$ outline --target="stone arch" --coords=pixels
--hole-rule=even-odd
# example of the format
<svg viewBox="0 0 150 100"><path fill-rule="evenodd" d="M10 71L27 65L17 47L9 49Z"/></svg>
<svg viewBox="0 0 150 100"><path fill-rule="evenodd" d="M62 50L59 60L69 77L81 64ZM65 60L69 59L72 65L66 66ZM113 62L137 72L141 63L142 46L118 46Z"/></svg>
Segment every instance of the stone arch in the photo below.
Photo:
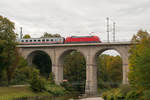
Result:
<svg viewBox="0 0 150 100"><path fill-rule="evenodd" d="M28 65L32 65L32 62L34 57L37 53L42 52L48 55L50 59L51 61L51 59L50 55L46 52L42 50L36 50L32 51L28 54L26 58L28 63Z"/></svg>
<svg viewBox="0 0 150 100"><path fill-rule="evenodd" d="M76 48L71 49L73 48L69 49L66 49L61 52L60 52L56 58L56 62L52 69L53 71L53 73L55 77L55 82L56 84L60 84L63 80L63 66L64 58L65 56L73 51L79 51L84 57L85 58L86 58L84 53L80 50L79 50Z"/></svg>
<svg viewBox="0 0 150 100"><path fill-rule="evenodd" d="M48 55L47 52L40 50L33 50L35 51L30 52L27 57L27 59L29 66L31 66L35 65L37 69L39 69L41 75L47 78L49 77L49 75L52 71L52 61L50 55L49 57L49 53Z"/></svg>
<svg viewBox="0 0 150 100"><path fill-rule="evenodd" d="M95 65L97 65L96 59L97 59L99 55L103 53L105 51L110 50L114 50L118 52L120 55L122 59L123 55L121 51L119 49L115 48L104 48L102 49L98 49L93 57L93 59L92 60Z"/></svg>
<svg viewBox="0 0 150 100"><path fill-rule="evenodd" d="M74 49L69 49L65 50L59 55L58 60L58 64L62 64L61 65L63 64L63 60L65 60L63 58L68 54L69 54L73 51L77 51L81 53L84 57L86 60L86 57L84 53L85 52L80 51L82 50Z"/></svg>
<svg viewBox="0 0 150 100"><path fill-rule="evenodd" d="M123 76L122 83L124 84L128 84L127 71L128 73L128 57L129 55L128 50L127 50L123 48L115 47L113 47L109 48L111 47L107 48L97 49L95 54L92 58L93 63L96 65L97 65L96 59L97 59L99 55L103 53L104 51L109 50L113 50L117 51L120 55L122 60L122 70L123 74L122 72Z"/></svg>

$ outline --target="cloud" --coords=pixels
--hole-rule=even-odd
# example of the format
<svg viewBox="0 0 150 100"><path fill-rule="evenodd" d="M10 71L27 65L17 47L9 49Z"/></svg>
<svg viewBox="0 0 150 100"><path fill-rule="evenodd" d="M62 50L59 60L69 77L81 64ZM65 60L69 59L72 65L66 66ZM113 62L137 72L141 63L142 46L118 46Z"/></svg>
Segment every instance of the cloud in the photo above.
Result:
<svg viewBox="0 0 150 100"><path fill-rule="evenodd" d="M150 11L149 6L150 2L147 0L138 1L134 0L42 0L44 1L38 0L14 0L16 1L8 0L1 0L0 5L0 14L6 17L15 22L16 26L16 32L19 33L19 27L23 26L23 33L25 34L29 34L33 37L40 37L44 32L55 33L60 33L64 36L77 35L89 35L90 32L95 32L95 34L99 36L104 40L106 39L106 17L110 17L110 26L112 29L112 24L115 20L116 24L117 30L117 38L119 39L126 38L130 39L132 37L133 33L137 33L138 29L144 28L148 30L149 32L149 27L150 23L149 20L150 14L149 16Z"/></svg>
<svg viewBox="0 0 150 100"><path fill-rule="evenodd" d="M149 5L150 7L150 1L148 0L143 0L138 2L127 4L129 5L124 8L120 9L120 11L118 11L125 15L135 16L138 15L143 14L143 13L147 15L147 11L150 11Z"/></svg>

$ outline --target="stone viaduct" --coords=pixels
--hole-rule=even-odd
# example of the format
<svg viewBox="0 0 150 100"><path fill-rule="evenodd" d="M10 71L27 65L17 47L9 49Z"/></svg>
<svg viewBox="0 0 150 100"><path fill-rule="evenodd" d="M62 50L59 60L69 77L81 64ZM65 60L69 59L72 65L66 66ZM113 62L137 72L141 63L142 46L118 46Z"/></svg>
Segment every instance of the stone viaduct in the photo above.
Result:
<svg viewBox="0 0 150 100"><path fill-rule="evenodd" d="M95 43L77 44L61 44L43 45L18 45L19 51L22 56L26 59L27 59L29 65L33 64L32 63L33 57L39 52L44 52L49 55L52 63L52 71L55 77L54 78L56 84L60 84L63 80L63 60L66 55L73 51L79 51L84 57L86 61L86 79L85 94L89 95L93 95L97 94L97 64L96 60L100 54L106 50L116 50L121 56L123 64L122 68L123 72L123 79L122 83L124 84L128 84L127 72L129 71L128 67L128 63L129 51L128 53L131 43L127 42L125 44L125 42L123 43Z"/></svg>

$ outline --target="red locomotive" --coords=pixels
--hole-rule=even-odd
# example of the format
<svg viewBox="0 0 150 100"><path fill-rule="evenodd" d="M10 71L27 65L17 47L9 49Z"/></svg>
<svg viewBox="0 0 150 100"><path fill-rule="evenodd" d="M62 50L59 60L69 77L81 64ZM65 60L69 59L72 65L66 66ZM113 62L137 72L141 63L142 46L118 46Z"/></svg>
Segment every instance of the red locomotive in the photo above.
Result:
<svg viewBox="0 0 150 100"><path fill-rule="evenodd" d="M101 42L99 38L100 37L94 36L70 36L72 37L67 37L65 40L66 45L67 44L72 43L100 43Z"/></svg>
<svg viewBox="0 0 150 100"><path fill-rule="evenodd" d="M21 44L71 44L75 43L73 44L78 43L101 43L100 39L98 38L100 37L94 36L70 36L72 37L67 37L66 39L63 37L48 38L34 38L24 39L20 39L17 41Z"/></svg>

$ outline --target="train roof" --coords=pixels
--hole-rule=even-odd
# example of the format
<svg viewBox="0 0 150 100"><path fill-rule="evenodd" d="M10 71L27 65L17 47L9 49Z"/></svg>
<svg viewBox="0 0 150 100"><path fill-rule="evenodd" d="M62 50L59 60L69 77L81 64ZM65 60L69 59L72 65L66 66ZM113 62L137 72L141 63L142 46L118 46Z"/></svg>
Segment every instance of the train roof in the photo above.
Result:
<svg viewBox="0 0 150 100"><path fill-rule="evenodd" d="M61 38L65 38L63 37L48 37L46 38L21 38L24 39L52 39Z"/></svg>
<svg viewBox="0 0 150 100"><path fill-rule="evenodd" d="M92 36L70 36L73 38L77 38L88 37L94 37Z"/></svg>

